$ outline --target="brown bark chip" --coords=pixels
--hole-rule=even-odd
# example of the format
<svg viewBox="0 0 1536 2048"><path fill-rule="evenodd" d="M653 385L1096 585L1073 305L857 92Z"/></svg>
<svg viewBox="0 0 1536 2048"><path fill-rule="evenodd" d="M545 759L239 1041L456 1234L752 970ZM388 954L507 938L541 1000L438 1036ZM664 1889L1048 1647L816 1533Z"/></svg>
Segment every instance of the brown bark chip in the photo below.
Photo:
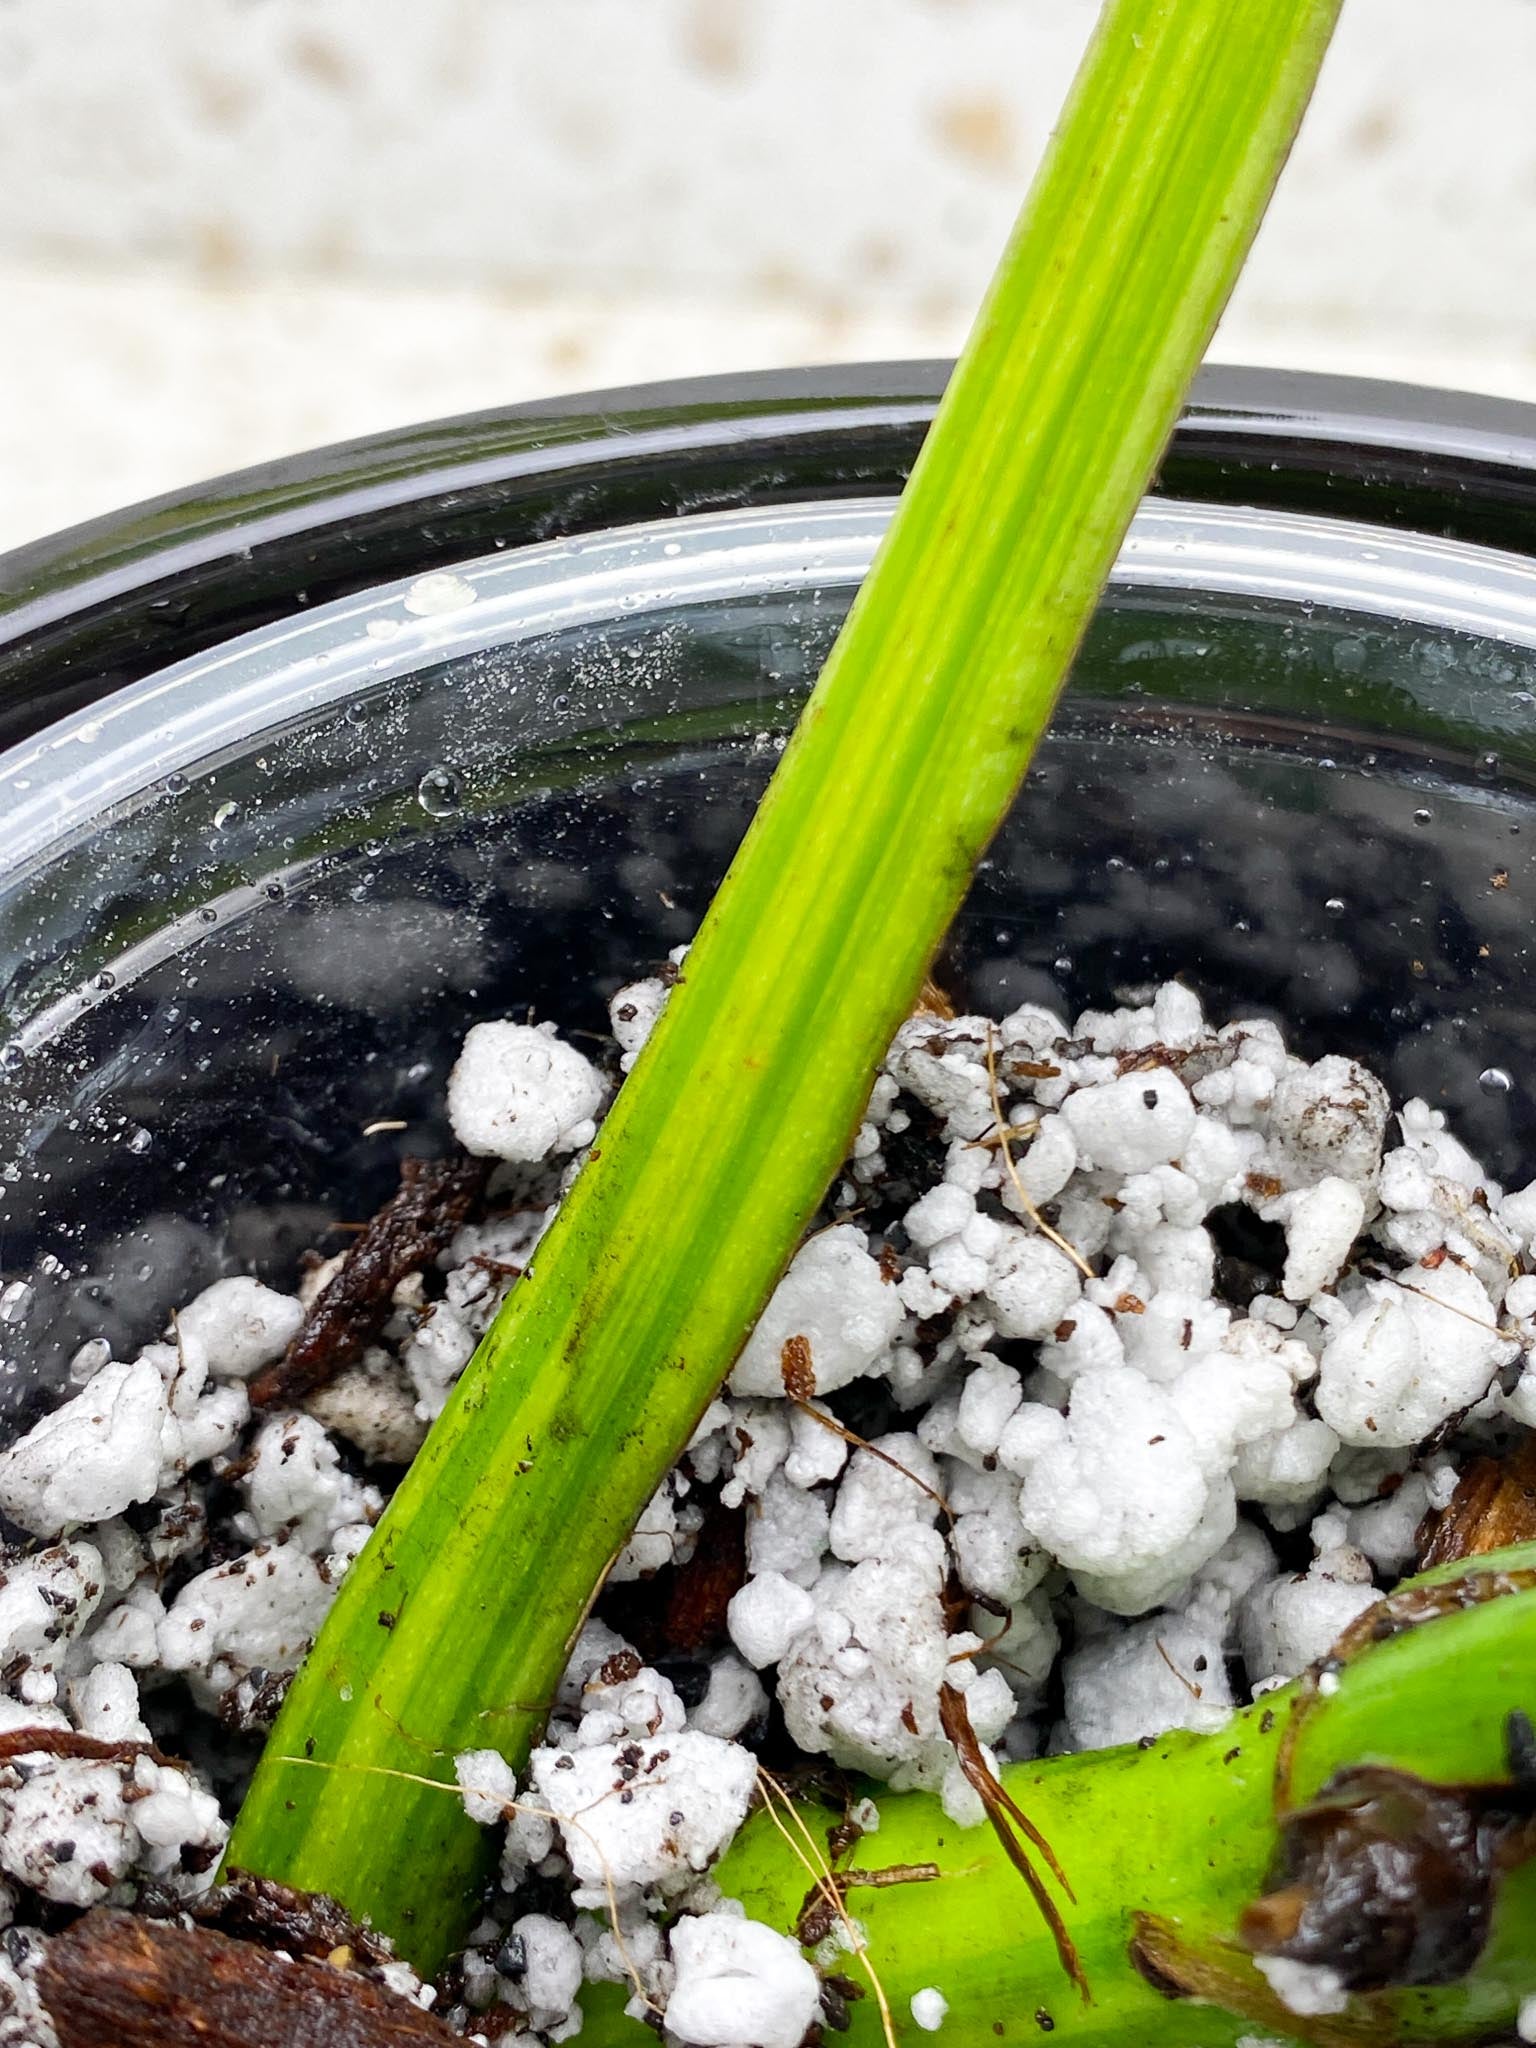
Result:
<svg viewBox="0 0 1536 2048"><path fill-rule="evenodd" d="M171 1922L150 1921L119 1910L97 1908L51 1940L37 1986L63 2048L277 2048L446 2048L461 2038L427 2011L363 1977L318 1962L284 1959L259 1947L203 1929L187 1930Z"/></svg>
<svg viewBox="0 0 1536 2048"><path fill-rule="evenodd" d="M493 1162L462 1155L443 1160L403 1159L399 1189L365 1226L338 1272L318 1296L283 1359L260 1372L250 1383L250 1398L256 1407L297 1402L356 1361L390 1315L392 1291L400 1282L443 1252L483 1194Z"/></svg>
<svg viewBox="0 0 1536 2048"><path fill-rule="evenodd" d="M1536 1539L1536 1436L1529 1436L1506 1458L1479 1457L1466 1464L1448 1506L1437 1515L1427 1516L1419 1532L1421 1570Z"/></svg>
<svg viewBox="0 0 1536 2048"><path fill-rule="evenodd" d="M747 1578L745 1509L729 1509L716 1502L710 1505L691 1558L675 1571L664 1620L664 1633L669 1649L692 1655L711 1648L726 1640L728 1604Z"/></svg>

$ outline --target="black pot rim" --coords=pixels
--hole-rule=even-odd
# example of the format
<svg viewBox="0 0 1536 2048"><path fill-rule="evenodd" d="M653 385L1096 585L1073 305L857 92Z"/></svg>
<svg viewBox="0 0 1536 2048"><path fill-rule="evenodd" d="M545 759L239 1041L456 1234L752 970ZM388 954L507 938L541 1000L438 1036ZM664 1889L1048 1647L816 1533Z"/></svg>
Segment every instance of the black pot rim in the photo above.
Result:
<svg viewBox="0 0 1536 2048"><path fill-rule="evenodd" d="M727 505L897 492L905 479L951 368L941 361L826 366L689 379L551 399L419 425L297 454L111 514L0 556L0 747L174 660L310 604L497 548ZM1536 405L1424 387L1266 368L1209 367L1201 373L1154 485L1161 496L1313 511L1536 554Z"/></svg>

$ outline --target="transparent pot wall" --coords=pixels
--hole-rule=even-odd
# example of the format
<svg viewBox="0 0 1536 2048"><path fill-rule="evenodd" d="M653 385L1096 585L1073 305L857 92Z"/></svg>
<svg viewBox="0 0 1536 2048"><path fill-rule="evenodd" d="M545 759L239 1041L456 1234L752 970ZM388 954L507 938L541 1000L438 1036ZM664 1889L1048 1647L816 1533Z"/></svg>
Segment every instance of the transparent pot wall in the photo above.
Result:
<svg viewBox="0 0 1536 2048"><path fill-rule="evenodd" d="M296 1255L383 1198L402 1154L444 1147L443 1080L468 1023L513 1011L601 1034L611 990L692 935L888 516L884 500L712 515L497 555L442 578L343 600L151 678L1 760L0 944L4 965L0 1399L8 1433L49 1402L74 1346L97 1333L125 1348L220 1270L249 1265L291 1285ZM1071 1010L1175 973L1197 987L1215 1016L1262 1013L1282 1019L1302 1049L1357 1052L1448 1111L1494 1173L1536 1173L1536 1022L1529 943L1536 822L1536 565L1490 552L1306 518L1179 505L1147 509L1078 663L1071 695L949 941L939 974L961 1005L1040 1000Z"/></svg>

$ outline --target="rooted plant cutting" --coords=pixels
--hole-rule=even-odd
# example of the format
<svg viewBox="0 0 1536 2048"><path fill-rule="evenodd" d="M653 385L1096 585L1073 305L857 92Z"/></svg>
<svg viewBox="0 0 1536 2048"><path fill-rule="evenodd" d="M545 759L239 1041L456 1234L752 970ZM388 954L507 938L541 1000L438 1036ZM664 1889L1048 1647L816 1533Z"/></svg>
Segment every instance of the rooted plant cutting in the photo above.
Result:
<svg viewBox="0 0 1536 2048"><path fill-rule="evenodd" d="M492 1019L470 1028L447 1090L456 1156L406 1162L396 1198L286 1293L237 1275L201 1293L132 1361L84 1348L68 1401L0 1456L0 1506L21 1532L0 1591L10 1693L0 1720L0 1864L17 1888L1 1976L16 2041L556 2041L652 2026L701 2048L798 2048L821 2030L1186 2041L1479 2039L1533 2025L1530 1457L1536 1197L1498 1187L1423 1101L1400 1104L1345 1051L1307 1059L1261 1018L1210 1019L1178 980L1070 1018L1031 1004L997 1015L922 978L1022 773L1275 178L1331 29L1333 4L1114 0L885 544L734 865L692 946L615 996L610 1047L588 1054L551 1024Z"/></svg>

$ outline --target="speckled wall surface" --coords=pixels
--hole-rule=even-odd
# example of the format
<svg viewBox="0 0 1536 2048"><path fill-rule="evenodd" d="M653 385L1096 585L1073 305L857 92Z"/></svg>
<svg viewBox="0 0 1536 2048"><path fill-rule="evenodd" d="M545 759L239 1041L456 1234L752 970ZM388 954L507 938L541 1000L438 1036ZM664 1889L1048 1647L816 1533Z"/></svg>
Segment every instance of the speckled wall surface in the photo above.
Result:
<svg viewBox="0 0 1536 2048"><path fill-rule="evenodd" d="M386 423L570 387L707 368L953 348L1008 225L1095 10L1088 0L52 0L8 0L0 25L0 543L232 464ZM1517 0L1351 0L1309 126L1218 345L1223 356L1400 373L1536 395L1536 3Z"/></svg>

